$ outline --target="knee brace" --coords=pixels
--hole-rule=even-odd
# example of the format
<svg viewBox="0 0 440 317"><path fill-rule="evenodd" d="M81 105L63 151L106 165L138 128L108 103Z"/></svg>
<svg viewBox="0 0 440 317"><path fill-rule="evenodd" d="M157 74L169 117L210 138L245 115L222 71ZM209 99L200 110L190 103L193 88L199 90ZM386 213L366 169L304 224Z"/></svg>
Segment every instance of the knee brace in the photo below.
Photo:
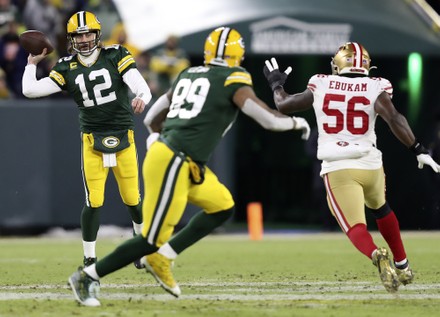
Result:
<svg viewBox="0 0 440 317"><path fill-rule="evenodd" d="M385 202L385 204L379 208L374 210L372 210L372 213L375 218L376 219L380 219L388 215L392 210L390 206L389 206L387 202Z"/></svg>

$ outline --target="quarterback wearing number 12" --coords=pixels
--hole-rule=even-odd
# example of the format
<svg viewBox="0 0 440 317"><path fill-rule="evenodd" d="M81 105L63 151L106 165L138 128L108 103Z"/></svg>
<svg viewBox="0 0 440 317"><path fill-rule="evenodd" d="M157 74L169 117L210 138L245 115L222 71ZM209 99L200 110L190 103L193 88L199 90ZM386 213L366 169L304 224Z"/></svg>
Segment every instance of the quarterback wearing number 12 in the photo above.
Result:
<svg viewBox="0 0 440 317"><path fill-rule="evenodd" d="M36 80L36 66L46 55L46 49L39 55L29 55L23 78L23 94L29 98L41 97L62 91L67 91L78 105L82 145L81 163L85 192L85 204L81 216L81 224L85 267L96 262L95 244L99 227L99 211L104 202L105 183L110 169L112 169L119 188L121 197L131 216L135 235L141 232L142 225L138 165L136 149L134 141L134 129L133 113L141 113L151 98L150 89L136 67L134 59L124 46L116 45L103 47L100 42L101 26L97 16L90 12L81 11L74 14L67 22L67 35L73 55L61 58L51 71L48 77ZM135 97L130 104L128 88L134 93Z"/></svg>
<svg viewBox="0 0 440 317"><path fill-rule="evenodd" d="M398 220L385 198L385 178L382 163L382 154L376 146L375 122L377 115L384 119L395 136L406 146L415 153L420 169L426 164L438 173L440 168L414 136L404 116L396 110L391 100L393 87L387 79L369 77L370 59L368 52L361 44L354 42L347 42L339 48L332 60L332 75L315 75L311 77L304 92L291 95L284 91L283 86L292 68L280 73L275 57L265 62L264 73L273 91L275 104L280 112L288 114L313 108L316 116L318 132L318 159L322 160L321 176L324 180L329 208L342 229L356 248L366 256L377 266L382 283L387 291L396 292L401 284L405 285L412 282L414 277L413 272L409 265L400 233ZM391 250L393 259L386 248L376 246L366 226L364 204L372 210L379 230Z"/></svg>

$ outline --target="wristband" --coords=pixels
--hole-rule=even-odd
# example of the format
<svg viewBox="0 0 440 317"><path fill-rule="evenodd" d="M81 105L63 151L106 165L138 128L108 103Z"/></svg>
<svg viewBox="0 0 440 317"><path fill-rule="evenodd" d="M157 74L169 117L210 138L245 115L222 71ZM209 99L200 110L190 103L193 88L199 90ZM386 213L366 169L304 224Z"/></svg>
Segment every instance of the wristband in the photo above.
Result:
<svg viewBox="0 0 440 317"><path fill-rule="evenodd" d="M271 87L273 92L276 90L283 88L284 88L283 85L279 84L273 87Z"/></svg>
<svg viewBox="0 0 440 317"><path fill-rule="evenodd" d="M409 148L416 156L422 154L429 154L428 150L416 139L413 145L412 144Z"/></svg>

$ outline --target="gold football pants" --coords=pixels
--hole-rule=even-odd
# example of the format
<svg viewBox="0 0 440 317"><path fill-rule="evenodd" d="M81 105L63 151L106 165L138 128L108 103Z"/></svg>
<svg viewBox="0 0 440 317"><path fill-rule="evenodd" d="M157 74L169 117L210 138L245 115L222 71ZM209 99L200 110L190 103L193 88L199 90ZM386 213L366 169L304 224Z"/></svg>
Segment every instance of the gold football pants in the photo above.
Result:
<svg viewBox="0 0 440 317"><path fill-rule="evenodd" d="M159 247L168 241L172 235L175 227L180 220L184 212L188 202L201 208L208 214L230 209L234 206L234 201L230 192L218 179L216 175L208 168L206 168L204 182L198 185L191 183L190 176L189 164L183 155L172 151L167 145L160 141L155 141L147 152L143 165L143 177L145 190L143 204L143 214L144 226L141 234L147 239L150 244L155 245Z"/></svg>
<svg viewBox="0 0 440 317"><path fill-rule="evenodd" d="M383 206L386 202L385 193L385 177L383 168L375 170L349 169L340 170L328 173L323 176L326 189L328 206L344 232L348 232L350 228L359 223L366 224L365 209L365 205L372 209L377 209Z"/></svg>
<svg viewBox="0 0 440 317"><path fill-rule="evenodd" d="M102 153L94 150L93 145L94 140L92 134L82 133L82 171L84 183L86 199L86 205L93 208L97 208L102 206L104 202L105 186L109 171L109 168L103 166L103 158ZM122 201L129 206L135 206L139 204L140 200L139 177L138 163L136 147L134 141L134 132L129 129L128 134L129 147L121 151L116 153L117 166L111 168L117 182Z"/></svg>

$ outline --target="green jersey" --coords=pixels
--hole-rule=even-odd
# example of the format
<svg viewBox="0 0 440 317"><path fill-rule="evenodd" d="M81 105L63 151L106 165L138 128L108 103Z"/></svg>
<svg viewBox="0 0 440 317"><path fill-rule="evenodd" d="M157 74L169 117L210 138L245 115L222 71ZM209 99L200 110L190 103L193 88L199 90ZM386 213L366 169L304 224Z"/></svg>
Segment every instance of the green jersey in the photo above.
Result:
<svg viewBox="0 0 440 317"><path fill-rule="evenodd" d="M80 129L84 133L133 129L134 125L133 118L133 111L130 103L128 86L123 81L122 77L130 68L136 68L135 61L130 53L124 47L117 45L102 48L96 62L89 66L84 65L76 55L61 58L51 71L49 77L63 90L67 91L71 95L78 106L80 111L79 115Z"/></svg>
<svg viewBox="0 0 440 317"><path fill-rule="evenodd" d="M201 66L188 68L179 74L172 87L172 101L161 134L170 145L177 150L182 152L189 156L195 161L201 163L206 163L218 143L234 122L240 109L233 103L232 98L237 89L245 85L253 86L251 76L243 67L219 67L213 66L207 67Z"/></svg>

